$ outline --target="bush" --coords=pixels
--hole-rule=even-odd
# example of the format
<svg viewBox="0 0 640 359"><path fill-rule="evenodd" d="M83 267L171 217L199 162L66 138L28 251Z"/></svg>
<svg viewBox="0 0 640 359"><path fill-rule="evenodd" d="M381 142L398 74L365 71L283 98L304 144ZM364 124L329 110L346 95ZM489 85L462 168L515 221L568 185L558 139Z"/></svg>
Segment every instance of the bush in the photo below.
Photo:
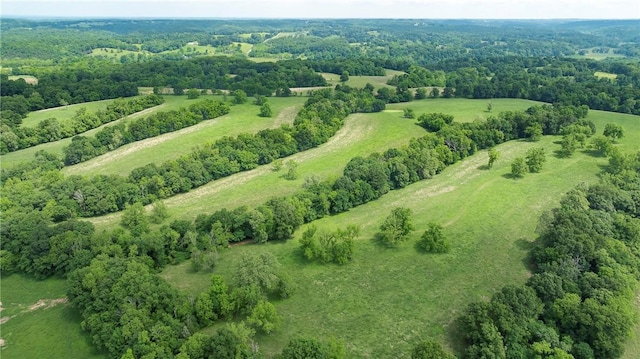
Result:
<svg viewBox="0 0 640 359"><path fill-rule="evenodd" d="M417 243L418 247L428 253L445 253L449 251L450 247L441 225L433 223L428 223L427 228Z"/></svg>

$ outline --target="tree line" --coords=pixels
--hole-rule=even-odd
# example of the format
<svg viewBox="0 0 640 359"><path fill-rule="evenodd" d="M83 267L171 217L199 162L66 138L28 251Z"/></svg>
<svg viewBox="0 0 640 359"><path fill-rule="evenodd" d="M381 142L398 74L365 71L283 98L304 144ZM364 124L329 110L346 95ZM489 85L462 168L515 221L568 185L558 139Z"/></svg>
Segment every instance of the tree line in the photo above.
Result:
<svg viewBox="0 0 640 359"><path fill-rule="evenodd" d="M148 204L158 199L166 198L178 193L183 193L216 179L272 162L273 160L315 147L327 141L342 125L345 117L352 112L364 112L384 109L384 104L375 99L372 93L366 90L345 88L339 91L327 90L316 91L296 117L293 126L285 125L277 129L267 129L254 134L243 134L236 137L224 137L211 144L204 145L177 159L167 161L159 165L151 164L132 170L128 177L99 175L91 177L76 176L62 177L52 168L58 168L60 160L41 152L36 162L46 164L56 179L36 184L37 192L22 187L23 179L35 165L26 164L13 169L2 169L8 207L19 206L41 209L45 202L52 200L65 216L93 216L123 210L127 204L138 202ZM214 109L225 108L213 102ZM106 140L115 136L104 136Z"/></svg>
<svg viewBox="0 0 640 359"><path fill-rule="evenodd" d="M99 110L94 113L89 113L85 107L80 108L68 122L62 123L55 118L50 118L40 121L35 128L20 126L22 120L4 122L0 130L0 154L35 146L39 144L55 141L82 133L122 118L126 116L163 103L164 98L154 95L149 95L130 99L117 99L111 103L103 110Z"/></svg>
<svg viewBox="0 0 640 359"><path fill-rule="evenodd" d="M464 358L497 358L542 357L587 359L592 358L617 358L621 356L635 321L634 299L640 280L640 225L638 208L640 183L640 153L629 155L619 153L610 157L610 164L599 183L589 185L583 184L568 192L560 201L560 206L544 214L540 219L538 230L539 235L530 256L533 274L524 286L506 286L492 296L490 301L477 302L470 305L458 321L466 343Z"/></svg>
<svg viewBox="0 0 640 359"><path fill-rule="evenodd" d="M194 125L202 121L215 118L229 113L230 109L228 104L208 99L192 104L188 107L183 107L177 110L158 112L146 117L121 123L101 129L93 137L85 136L76 136L72 138L71 144L63 149L64 162L67 166L83 162L129 143L175 131Z"/></svg>

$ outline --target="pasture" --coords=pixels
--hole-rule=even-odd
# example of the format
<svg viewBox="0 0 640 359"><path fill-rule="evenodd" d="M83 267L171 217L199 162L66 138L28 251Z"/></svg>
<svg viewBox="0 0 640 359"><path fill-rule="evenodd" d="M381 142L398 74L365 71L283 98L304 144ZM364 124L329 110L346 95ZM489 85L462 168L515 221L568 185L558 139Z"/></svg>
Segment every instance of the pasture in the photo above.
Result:
<svg viewBox="0 0 640 359"><path fill-rule="evenodd" d="M298 179L289 181L282 178L282 173L272 171L270 165L262 166L250 171L240 173L215 181L186 193L164 200L172 218L193 219L197 213L212 212L221 208L233 208L243 205L253 206L263 203L275 193L282 195L292 194L299 190L306 177L313 176L323 179L339 176L350 159L356 156L366 156L373 152L381 152L388 148L399 147L408 142L410 138L420 136L426 132L416 124L416 120L403 118L402 108L409 106L415 107L417 115L424 112L445 112L453 115L459 122L471 121L483 115L486 107L486 101L457 99L430 99L403 104L390 105L385 112L369 114L355 114L348 117L345 126L328 142L316 148L284 158L284 162L291 160L298 162ZM494 106L503 110L527 109L535 102L523 100L500 99L494 101ZM120 212L89 219L100 228L112 228L119 223ZM118 161L113 161L112 166L119 166Z"/></svg>
<svg viewBox="0 0 640 359"><path fill-rule="evenodd" d="M1 291L0 298L3 307L2 314L3 319L1 337L4 342L2 349L2 357L7 359L32 358L52 359L61 358L76 358L97 359L106 358L101 353L97 353L91 345L89 336L84 333L79 325L80 317L70 306L66 301L66 285L63 279L52 278L42 281L37 280L20 275L15 274L8 276L3 276L0 280Z"/></svg>
<svg viewBox="0 0 640 359"><path fill-rule="evenodd" d="M298 252L298 239L306 226L297 231L295 239L285 242L239 246L223 251L214 271L230 280L234 264L244 252L272 252L291 274L297 290L291 298L275 303L283 318L281 330L270 336L257 336L259 346L269 354L277 354L292 336L306 336L326 339L332 336L344 341L350 358L406 357L410 346L424 337L436 339L454 352L461 347L452 321L468 303L487 298L502 285L523 283L530 273L526 256L532 244L539 215L557 204L561 195L581 182L595 182L600 168L607 160L579 150L570 159L553 156L559 137L545 137L539 142L512 141L496 147L501 154L493 169L486 171L487 153L482 151L448 168L435 177L389 193L380 199L344 213L314 222L320 229L332 230L356 223L361 230L352 262L342 266L307 263ZM244 205L254 206L264 202L274 194L287 195L297 192L305 178L312 175L324 179L338 176L349 159L403 144L425 132L412 120L402 118L404 108L413 108L417 115L427 112L451 113L457 121L471 121L489 116L486 100L429 99L388 106L384 113L349 115L344 126L328 143L285 159L298 161L298 179L289 182L267 165L213 182L188 193L165 200L171 218L193 219L197 214ZM9 358L34 357L59 357L96 358L79 326L79 318L64 304L16 317L3 325L2 335L8 346L1 352ZM15 275L2 279L2 300L9 316L21 311L5 303L35 303L40 299L55 299L64 297L63 281L53 280L39 282ZM392 207L410 207L415 228L410 240L396 249L383 248L371 240ZM606 123L614 122L623 126L626 135L616 145L626 151L640 151L640 117L597 111L590 111L588 118L596 123L600 135ZM166 268L160 275L177 288L194 295L208 287L210 272L193 273L188 262ZM532 147L544 147L547 151L547 162L542 172L515 181L508 176L512 159ZM419 253L413 246L427 224L432 221L443 225L453 247L450 253L439 255ZM494 99L492 112L526 109L535 102L522 100ZM100 231L118 226L119 213L91 219ZM258 106L248 104L231 107L240 126L240 114L254 116ZM637 334L630 342L626 358L636 358L640 347ZM279 112L302 105L303 98L284 99ZM151 156L141 151L132 151L131 158ZM22 296L19 287L29 288L29 295ZM180 139L164 142L175 147ZM210 333L219 325L203 329ZM275 98L268 100L276 110ZM284 100L301 101L295 105Z"/></svg>
<svg viewBox="0 0 640 359"><path fill-rule="evenodd" d="M457 338L450 336L454 319L468 303L486 298L503 285L524 283L529 273L525 258L534 238L537 219L541 212L557 204L561 194L583 181L595 181L598 167L604 160L579 153L570 159L559 159L550 155L544 171L518 180L507 178L511 159L524 154L529 147L542 146L551 154L556 138L546 138L539 143L511 142L497 147L503 156L492 170L482 170L487 160L486 152L481 152L449 168L433 179L416 183L404 189L391 192L380 199L342 214L313 222L321 229L332 230L356 223L362 231L356 245L353 262L343 266L305 263L299 252L297 239L284 242L234 247L221 255L215 271L231 280L233 265L243 252L272 251L292 275L297 291L290 299L277 302L278 311L283 317L282 331L272 335L258 337L261 347L271 353L277 353L291 336L336 337L345 341L350 357L404 357L412 344L424 337L435 338L454 350L458 345ZM411 208L416 229L408 242L395 249L382 248L371 240L391 208L399 206ZM444 225L452 246L451 252L443 255L429 255L418 252L413 246L427 224L432 221ZM192 284L199 291L209 283L202 273L191 274L187 263L164 270L163 277L183 288Z"/></svg>
<svg viewBox="0 0 640 359"><path fill-rule="evenodd" d="M372 85L377 88L383 87L394 88L396 87L388 85L385 83L395 75L400 75L405 73L403 72L394 70L386 69L386 76L349 76L349 80L343 83L349 86L359 88L363 88L368 82ZM329 84L330 86L335 87L336 84L343 84L340 80L340 75L335 74L331 73L322 73L322 75Z"/></svg>
<svg viewBox="0 0 640 359"><path fill-rule="evenodd" d="M36 152L40 150L44 150L48 152L63 156L63 148L69 145L71 138L67 138L58 141L42 144L3 155L0 157L4 166L11 166L18 163L32 160ZM165 96L165 103L128 116L120 120L109 123L97 128L80 134L86 136L92 136L104 126L110 126L119 122L137 118L141 116L146 116L158 111L164 111L177 110L181 107L185 107L197 100L189 99L185 96ZM91 108L95 108L95 110L106 107L106 104L102 105L104 101L113 101L113 100L96 101L75 105L70 105L67 113L65 109L61 108L57 108L50 111L57 115L62 112L66 117L62 120L70 120L79 108L85 107L91 112ZM213 98L222 99L222 97L204 96L200 96L199 100L207 98ZM42 111L38 111L30 114L37 114L42 117ZM49 118L45 114L42 119ZM62 121L60 117L57 119Z"/></svg>
<svg viewBox="0 0 640 359"><path fill-rule="evenodd" d="M8 76L8 79L11 80L23 79L27 84L36 85L38 84L38 80L35 76L27 75L11 75L13 76Z"/></svg>
<svg viewBox="0 0 640 359"><path fill-rule="evenodd" d="M580 183L597 181L597 173L608 160L579 151L570 158L558 158L552 152L559 148L558 137L546 137L539 142L512 141L496 147L502 155L492 170L483 169L487 159L486 151L482 151L448 168L438 176L389 193L380 199L342 214L313 222L321 229L331 230L353 224L360 225L361 235L357 243L353 262L343 266L306 263L297 250L298 240L234 247L222 254L214 272L221 274L230 280L233 265L244 252L270 251L288 268L297 287L297 292L289 299L277 302L278 311L283 316L282 331L272 335L257 337L261 347L269 353L277 353L293 335L328 338L332 335L343 340L351 357L404 357L412 344L424 337L435 338L453 350L459 349L459 339L455 334L453 320L468 303L489 298L494 291L506 284L522 284L530 274L526 256L536 236L535 230L540 213L557 205L561 195ZM411 208L416 229L408 242L396 249L388 249L375 244L372 239L380 224L392 208L399 206ZM431 221L442 224L452 244L452 252L442 255L421 254L413 247L427 223ZM600 134L605 123L615 122L624 126L628 134L618 145L628 151L638 151L640 147L636 140L640 131L638 117L591 110L589 118L597 124ZM544 147L547 152L547 163L541 173L528 175L518 180L510 179L510 162L531 147ZM204 273L192 273L188 262L166 269L161 275L182 290L195 294L208 286L208 276ZM226 201L216 198L209 200L217 207ZM631 340L629 358L634 357L635 342ZM297 239L303 231L304 227L297 232Z"/></svg>
<svg viewBox="0 0 640 359"><path fill-rule="evenodd" d="M231 113L218 118L202 122L196 125L173 132L129 144L85 162L63 169L63 173L68 175L77 174L89 175L102 174L106 175L115 174L126 176L133 169L149 163L155 163L159 164L170 159L174 159L191 152L194 147L214 142L224 136L236 136L241 133L254 133L260 130L273 127L278 127L285 123L292 123L298 110L306 99L301 97L292 97L290 98L269 98L269 102L274 112L273 116L269 118L258 117L259 107L251 103L252 99L245 104L231 106Z"/></svg>

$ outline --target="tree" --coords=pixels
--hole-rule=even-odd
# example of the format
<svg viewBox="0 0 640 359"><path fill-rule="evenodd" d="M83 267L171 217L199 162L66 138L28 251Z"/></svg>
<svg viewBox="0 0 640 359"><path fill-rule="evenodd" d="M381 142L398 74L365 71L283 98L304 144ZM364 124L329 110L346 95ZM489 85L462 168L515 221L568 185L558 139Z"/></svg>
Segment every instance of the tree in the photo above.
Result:
<svg viewBox="0 0 640 359"><path fill-rule="evenodd" d="M148 218L145 214L145 210L142 204L138 202L131 205L126 205L122 217L120 224L125 228L129 230L134 236L139 236L150 231L149 226Z"/></svg>
<svg viewBox="0 0 640 359"><path fill-rule="evenodd" d="M426 99L427 97L427 92L425 88L417 88L414 97L417 100Z"/></svg>
<svg viewBox="0 0 640 359"><path fill-rule="evenodd" d="M247 96L246 92L240 89L237 89L232 92L233 99L233 103L238 104L242 104L246 102L247 100Z"/></svg>
<svg viewBox="0 0 640 359"><path fill-rule="evenodd" d="M493 108L493 106L491 102L488 102L487 107L487 112L491 112Z"/></svg>
<svg viewBox="0 0 640 359"><path fill-rule="evenodd" d="M404 111L404 115L403 116L404 118L411 119L415 118L415 113L413 109L410 108L406 108L402 111Z"/></svg>
<svg viewBox="0 0 640 359"><path fill-rule="evenodd" d="M423 340L415 345L412 349L411 354L411 359L454 359L455 357L451 354L447 353L442 347L441 344L432 340Z"/></svg>
<svg viewBox="0 0 640 359"><path fill-rule="evenodd" d="M288 180L293 180L297 179L298 175L297 170L298 164L297 162L293 160L289 160L284 164L287 169L287 173L283 177Z"/></svg>
<svg viewBox="0 0 640 359"><path fill-rule="evenodd" d="M579 146L580 144L576 136L577 135L573 133L569 133L571 134L564 135L561 141L561 147L560 154L563 156L568 157L572 155L576 150Z"/></svg>
<svg viewBox="0 0 640 359"><path fill-rule="evenodd" d="M591 139L591 146L596 153L602 156L605 156L609 154L613 147L612 140L608 137L599 135L595 136Z"/></svg>
<svg viewBox="0 0 640 359"><path fill-rule="evenodd" d="M187 94L187 98L190 99L197 99L200 95L200 91L194 88L192 88L188 90Z"/></svg>
<svg viewBox="0 0 640 359"><path fill-rule="evenodd" d="M247 323L256 329L265 333L269 334L276 330L280 326L281 319L276 310L275 306L271 303L265 300L260 300L253 309L250 316L247 319Z"/></svg>
<svg viewBox="0 0 640 359"><path fill-rule="evenodd" d="M529 141L536 142L540 140L543 134L543 132L542 125L539 123L535 123L525 128L525 134L529 140Z"/></svg>
<svg viewBox="0 0 640 359"><path fill-rule="evenodd" d="M380 227L381 231L377 234L377 238L384 244L390 247L395 247L401 242L407 240L409 234L413 229L411 218L412 211L407 208L398 207L392 210L391 214L388 216Z"/></svg>
<svg viewBox="0 0 640 359"><path fill-rule="evenodd" d="M624 129L620 125L613 123L609 123L605 125L604 133L603 133L606 137L610 138L613 143L615 143L618 139L623 137L624 135Z"/></svg>
<svg viewBox="0 0 640 359"><path fill-rule="evenodd" d="M345 82L349 81L349 72L344 70L340 76L340 80L341 82Z"/></svg>
<svg viewBox="0 0 640 359"><path fill-rule="evenodd" d="M269 104L269 103L266 102L261 105L259 115L261 117L271 117L273 114L273 112Z"/></svg>
<svg viewBox="0 0 640 359"><path fill-rule="evenodd" d="M518 158L515 158L511 165L511 172L512 176L517 178L521 177L525 176L524 175L527 171L527 166L525 162L525 159L521 157L516 157Z"/></svg>
<svg viewBox="0 0 640 359"><path fill-rule="evenodd" d="M417 243L418 247L428 253L445 253L449 251L450 247L445 235L444 236L443 228L441 225L434 223L428 223L427 228L424 232L420 239Z"/></svg>
<svg viewBox="0 0 640 359"><path fill-rule="evenodd" d="M529 172L534 173L540 172L543 166L546 161L546 156L544 148L538 147L540 148L532 148L528 150L526 154L525 159Z"/></svg>
<svg viewBox="0 0 640 359"><path fill-rule="evenodd" d="M488 152L489 159L488 160L488 168L492 168L494 164L497 160L499 158L500 154L495 148L490 148Z"/></svg>
<svg viewBox="0 0 640 359"><path fill-rule="evenodd" d="M160 223L169 217L168 211L166 205L161 201L155 201L152 208L150 216L151 222L158 224Z"/></svg>
<svg viewBox="0 0 640 359"><path fill-rule="evenodd" d="M440 96L440 92L439 88L435 87L431 89L430 96L433 98L438 98Z"/></svg>

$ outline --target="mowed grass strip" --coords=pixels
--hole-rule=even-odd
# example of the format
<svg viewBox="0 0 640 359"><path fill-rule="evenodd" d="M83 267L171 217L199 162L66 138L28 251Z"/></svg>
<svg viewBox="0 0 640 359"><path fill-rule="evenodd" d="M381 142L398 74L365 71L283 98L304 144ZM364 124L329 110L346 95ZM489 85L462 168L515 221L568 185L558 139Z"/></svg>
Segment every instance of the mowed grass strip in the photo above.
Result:
<svg viewBox="0 0 640 359"><path fill-rule="evenodd" d="M3 309L0 313L5 321L2 325L1 338L4 342L2 349L2 357L7 359L16 358L106 358L106 356L96 352L90 343L90 338L82 330L80 326L81 319L77 312L66 302L66 281L58 278L52 278L45 280L39 280L16 274L0 278L0 299Z"/></svg>
<svg viewBox="0 0 640 359"><path fill-rule="evenodd" d="M225 136L234 137L242 133L254 133L267 128L278 127L285 123L292 124L298 111L302 106L306 98L300 97L292 97L288 98L269 98L268 101L275 114L269 118L258 117L260 107L250 103L253 99L245 104L232 106L229 114L213 119L205 121L193 126L159 136L131 143L85 162L73 166L65 167L62 172L66 175L80 174L85 175L109 175L114 174L127 176L132 169L151 163L159 164L170 159L175 159L190 152L197 146L213 142Z"/></svg>

